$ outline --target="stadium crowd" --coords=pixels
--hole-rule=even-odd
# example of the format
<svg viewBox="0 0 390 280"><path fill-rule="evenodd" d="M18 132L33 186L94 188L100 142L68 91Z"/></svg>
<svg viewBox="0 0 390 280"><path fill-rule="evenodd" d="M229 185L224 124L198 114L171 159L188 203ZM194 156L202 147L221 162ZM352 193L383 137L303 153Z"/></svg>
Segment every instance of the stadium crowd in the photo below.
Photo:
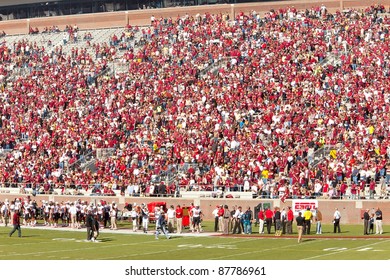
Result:
<svg viewBox="0 0 390 280"><path fill-rule="evenodd" d="M148 28L128 27L126 32L142 32L136 47L126 43L128 36L121 34L106 44L72 49L71 53L63 53L60 45L49 52L44 47L29 41L29 37L10 46L5 42L0 46L1 78L0 130L1 134L0 184L5 187L33 188L36 193L66 193L67 189L82 189L113 196L113 190L131 188L132 192L171 194L181 187L191 190L237 190L252 191L266 197L309 197L321 196L358 198L366 187L373 196L376 183L381 184L381 197L385 197L390 179L390 94L389 19L383 6L372 6L363 11L352 10L330 14L324 6L301 11L291 8L270 11L263 18L255 12L248 14L240 13L234 18L219 13L173 18L154 18ZM128 72L110 75L106 72L110 64L121 53L120 62L128 65ZM94 157L96 172L69 167L79 160ZM332 146L330 156L317 164L313 164L315 152L327 145ZM94 153L99 149L115 149L114 155L99 160ZM157 178L179 171L179 176L166 184ZM15 78L15 70L25 67L32 70Z"/></svg>

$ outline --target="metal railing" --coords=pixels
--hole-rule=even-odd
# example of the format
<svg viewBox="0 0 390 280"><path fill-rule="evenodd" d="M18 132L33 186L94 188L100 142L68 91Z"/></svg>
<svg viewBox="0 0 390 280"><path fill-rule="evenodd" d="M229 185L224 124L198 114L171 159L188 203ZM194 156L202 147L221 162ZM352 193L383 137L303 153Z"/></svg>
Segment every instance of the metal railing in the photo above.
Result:
<svg viewBox="0 0 390 280"><path fill-rule="evenodd" d="M116 74L128 73L129 72L130 64L131 63L127 62L113 61L111 64L111 73L115 75Z"/></svg>
<svg viewBox="0 0 390 280"><path fill-rule="evenodd" d="M95 151L92 151L88 153L84 155L84 154L79 156L81 157L76 161L70 164L69 165L69 160L68 163L66 165L66 169L67 173L70 173L71 171L79 169L86 170L86 167L90 165L89 164L90 162L95 160L94 157Z"/></svg>
<svg viewBox="0 0 390 280"><path fill-rule="evenodd" d="M154 188L148 187L142 191L140 185L126 186L123 194L119 185L115 187L112 184L100 182L92 184L63 183L65 184L34 183L0 182L0 194L16 194L49 195L76 195L107 196L119 195L128 196L174 196L179 197L184 195L186 197L202 197L225 198L227 194L231 194L235 198L243 198L247 199L251 198L274 199L282 199L283 195L276 193L260 191L254 192L250 189L245 191L243 185L228 186L224 185L204 184L181 185L177 184L173 190L168 185L164 185L164 191L160 193L158 184L150 184L155 186ZM339 194L334 194L329 198L328 193L320 193L316 195L307 196L306 194L298 194L294 195L290 193L285 199L344 199L348 200L375 199L390 199L390 182L385 185L384 191L377 189L381 186L376 185L376 193L372 194L369 189L369 184L366 185L364 191L357 191L356 195L353 195L349 192L342 196ZM107 193L103 192L106 189L111 191ZM138 192L134 192L135 186Z"/></svg>
<svg viewBox="0 0 390 280"><path fill-rule="evenodd" d="M99 160L105 159L109 157L113 156L116 150L115 148L97 148L96 151L96 158Z"/></svg>
<svg viewBox="0 0 390 280"><path fill-rule="evenodd" d="M204 77L207 73L212 72L213 72L213 74L221 68L227 65L228 63L232 58L230 57L224 57L215 61L210 65L200 70L199 76L202 77Z"/></svg>
<svg viewBox="0 0 390 280"><path fill-rule="evenodd" d="M308 155L307 157L307 161L308 161L310 167L313 168L316 166L326 158L329 154L332 149L334 149L334 146L332 145L323 145L323 146L315 151L314 152L312 155Z"/></svg>

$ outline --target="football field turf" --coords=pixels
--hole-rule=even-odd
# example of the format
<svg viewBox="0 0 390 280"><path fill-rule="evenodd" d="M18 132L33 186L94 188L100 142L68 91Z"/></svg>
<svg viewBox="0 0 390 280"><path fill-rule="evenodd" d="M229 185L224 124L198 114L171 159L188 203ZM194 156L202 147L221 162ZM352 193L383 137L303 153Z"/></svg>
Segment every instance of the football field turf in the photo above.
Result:
<svg viewBox="0 0 390 280"><path fill-rule="evenodd" d="M17 232L10 238L8 234L11 228L0 227L0 259L5 260L390 260L390 235L387 231L382 235L371 235L366 237L361 234L362 226L355 225L343 226L341 234L334 234L332 225L323 225L324 235L305 235L302 243L297 243L297 235L277 237L270 235L235 235L223 236L209 232L197 233L186 233L182 235L174 235L168 240L162 234L157 241L151 230L148 234L140 233L133 233L128 230L121 229L117 231L103 230L99 237L99 242L86 242L86 229L75 230L32 228L22 227L23 238L17 238Z"/></svg>

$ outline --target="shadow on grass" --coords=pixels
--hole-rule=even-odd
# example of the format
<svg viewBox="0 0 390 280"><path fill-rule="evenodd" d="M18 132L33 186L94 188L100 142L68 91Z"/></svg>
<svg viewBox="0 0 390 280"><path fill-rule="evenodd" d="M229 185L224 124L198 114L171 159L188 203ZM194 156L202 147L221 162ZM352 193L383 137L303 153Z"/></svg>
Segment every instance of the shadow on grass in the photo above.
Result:
<svg viewBox="0 0 390 280"><path fill-rule="evenodd" d="M30 235L32 234L28 235L24 235L22 231L22 238L34 238L42 236L40 235ZM18 236L14 234L12 237L16 237Z"/></svg>
<svg viewBox="0 0 390 280"><path fill-rule="evenodd" d="M110 242L115 240L112 238L99 238L97 239L99 243Z"/></svg>
<svg viewBox="0 0 390 280"><path fill-rule="evenodd" d="M301 243L304 243L309 242L316 241L316 239L307 239L303 238L301 241Z"/></svg>

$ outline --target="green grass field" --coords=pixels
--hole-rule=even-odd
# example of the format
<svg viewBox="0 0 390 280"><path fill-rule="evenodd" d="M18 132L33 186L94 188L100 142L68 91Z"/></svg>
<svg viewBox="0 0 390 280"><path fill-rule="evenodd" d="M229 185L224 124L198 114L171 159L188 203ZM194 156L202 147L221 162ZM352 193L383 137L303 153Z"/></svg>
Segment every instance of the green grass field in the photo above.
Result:
<svg viewBox="0 0 390 280"><path fill-rule="evenodd" d="M291 237L262 237L258 234L248 235L239 235L226 237L220 236L208 236L204 233L181 236L174 236L168 240L162 236L156 241L153 234L138 234L124 233L119 230L114 233L108 230L101 232L99 243L86 242L86 230L70 231L39 229L22 227L22 238L17 238L17 232L10 238L8 234L11 228L0 227L0 259L5 260L167 260L223 260L343 260L390 260L390 234L386 232L380 236L371 236L363 238L361 225L343 225L341 234L333 234L333 225L323 225L323 235L319 236L314 234L304 236L304 242L298 244L296 234ZM205 231L210 231L212 224L205 222L204 227ZM253 228L255 233L257 228Z"/></svg>

